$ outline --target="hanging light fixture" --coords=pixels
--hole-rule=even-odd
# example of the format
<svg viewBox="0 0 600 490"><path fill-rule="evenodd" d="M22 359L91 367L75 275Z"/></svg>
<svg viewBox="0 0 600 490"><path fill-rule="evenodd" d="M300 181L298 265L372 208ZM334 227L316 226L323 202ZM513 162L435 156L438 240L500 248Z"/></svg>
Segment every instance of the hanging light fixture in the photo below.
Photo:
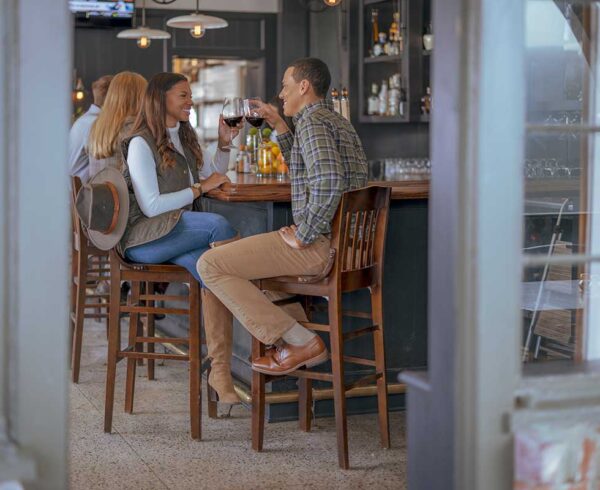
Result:
<svg viewBox="0 0 600 490"><path fill-rule="evenodd" d="M326 5L330 7L332 7L336 6L340 4L342 0L323 0Z"/></svg>
<svg viewBox="0 0 600 490"><path fill-rule="evenodd" d="M117 38L124 39L136 39L138 47L142 49L148 48L151 44L151 39L170 39L171 35L166 31L148 28L146 25L145 12L145 0L143 0L142 9L142 26L140 27L125 30L118 33Z"/></svg>
<svg viewBox="0 0 600 490"><path fill-rule="evenodd" d="M199 0L196 0L196 11L189 15L179 16L172 18L167 21L167 26L175 28L185 29L189 29L191 36L198 39L203 37L207 29L211 29L224 28L228 26L228 22L221 18L200 14L199 9Z"/></svg>

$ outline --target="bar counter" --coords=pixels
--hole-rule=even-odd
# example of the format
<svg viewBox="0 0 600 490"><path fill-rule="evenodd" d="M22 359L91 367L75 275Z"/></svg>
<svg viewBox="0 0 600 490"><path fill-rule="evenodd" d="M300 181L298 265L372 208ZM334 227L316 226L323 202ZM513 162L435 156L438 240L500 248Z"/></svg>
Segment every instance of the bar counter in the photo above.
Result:
<svg viewBox="0 0 600 490"><path fill-rule="evenodd" d="M270 177L258 177L254 174L244 174L229 172L228 176L232 182L223 185L222 187L209 192L207 196L214 199L227 202L262 202L266 201L277 202L291 202L291 188L289 180L280 180ZM388 186L392 188L392 199L427 199L429 194L429 180L411 178L401 181L369 181L368 185Z"/></svg>
<svg viewBox="0 0 600 490"><path fill-rule="evenodd" d="M388 383L395 383L400 370L426 367L427 361L427 235L429 180L414 178L396 182L372 181L368 185L392 186L392 199L386 246L384 285L384 321ZM229 172L230 182L208 193L203 201L203 210L224 215L243 237L275 230L292 223L290 199L291 189L289 181L279 181L275 178L259 178L251 174L236 174ZM235 320L234 325L234 349L232 369L236 379L249 387L251 378L250 356L251 338L245 329ZM297 403L273 403L267 406L268 421L288 420L297 418ZM372 343L368 336L345 343L346 355L373 358ZM348 398L348 413L376 412L376 399L370 395ZM371 311L368 290L344 295L344 308L356 310ZM295 379L285 378L271 384L272 395L282 392L281 400L288 400L297 387ZM404 409L404 387L395 386L390 398L390 410ZM332 400L325 399L316 402L315 411L316 416L329 416L333 414ZM344 329L354 329L364 325L365 319L344 318ZM362 367L346 364L346 378L363 374ZM314 314L314 321L327 322L325 314ZM314 383L315 388L330 388L328 384Z"/></svg>

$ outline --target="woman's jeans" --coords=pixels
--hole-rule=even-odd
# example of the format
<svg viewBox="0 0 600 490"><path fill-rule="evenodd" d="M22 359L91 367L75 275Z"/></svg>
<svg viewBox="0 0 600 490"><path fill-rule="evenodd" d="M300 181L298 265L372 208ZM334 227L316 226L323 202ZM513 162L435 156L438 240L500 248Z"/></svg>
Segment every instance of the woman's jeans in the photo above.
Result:
<svg viewBox="0 0 600 490"><path fill-rule="evenodd" d="M238 234L223 216L217 214L205 212L184 211L175 227L166 235L154 241L127 249L125 255L127 259L134 262L150 264L173 263L186 268L197 280L201 282L196 266L200 256L209 249L211 243L233 238Z"/></svg>

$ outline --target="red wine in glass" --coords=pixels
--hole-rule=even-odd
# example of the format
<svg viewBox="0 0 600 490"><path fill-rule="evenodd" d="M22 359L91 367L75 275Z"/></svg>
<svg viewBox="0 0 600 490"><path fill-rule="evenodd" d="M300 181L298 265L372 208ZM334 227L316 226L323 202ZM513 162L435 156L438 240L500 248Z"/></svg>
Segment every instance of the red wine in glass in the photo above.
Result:
<svg viewBox="0 0 600 490"><path fill-rule="evenodd" d="M259 116L246 116L245 118L248 123L253 126L257 128L261 127L262 126L264 122L264 118Z"/></svg>
<svg viewBox="0 0 600 490"><path fill-rule="evenodd" d="M235 127L242 121L244 114L244 108L242 99L238 97L225 98L222 110L222 115L223 119L227 125L231 128ZM224 148L228 149L232 149L237 148L233 145L231 137L229 144Z"/></svg>
<svg viewBox="0 0 600 490"><path fill-rule="evenodd" d="M237 126L238 125L239 125L243 118L244 117L240 116L238 117L234 117L224 118L225 123L230 127L232 128Z"/></svg>

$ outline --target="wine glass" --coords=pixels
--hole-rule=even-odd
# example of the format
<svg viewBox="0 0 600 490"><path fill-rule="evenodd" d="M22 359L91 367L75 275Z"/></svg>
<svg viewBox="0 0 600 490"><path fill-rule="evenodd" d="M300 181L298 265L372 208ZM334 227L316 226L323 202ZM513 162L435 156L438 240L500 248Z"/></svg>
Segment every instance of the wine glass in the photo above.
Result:
<svg viewBox="0 0 600 490"><path fill-rule="evenodd" d="M242 121L244 113L242 99L238 97L229 97L225 99L222 110L222 116L224 121L229 127L233 129ZM236 149L237 147L233 145L233 138L231 135L229 144L224 149Z"/></svg>
<svg viewBox="0 0 600 490"><path fill-rule="evenodd" d="M264 122L264 117L259 113L257 102L262 102L259 97L248 98L243 100L244 110L244 115L247 122L254 127L258 129L259 139L262 143L262 135L260 129Z"/></svg>

